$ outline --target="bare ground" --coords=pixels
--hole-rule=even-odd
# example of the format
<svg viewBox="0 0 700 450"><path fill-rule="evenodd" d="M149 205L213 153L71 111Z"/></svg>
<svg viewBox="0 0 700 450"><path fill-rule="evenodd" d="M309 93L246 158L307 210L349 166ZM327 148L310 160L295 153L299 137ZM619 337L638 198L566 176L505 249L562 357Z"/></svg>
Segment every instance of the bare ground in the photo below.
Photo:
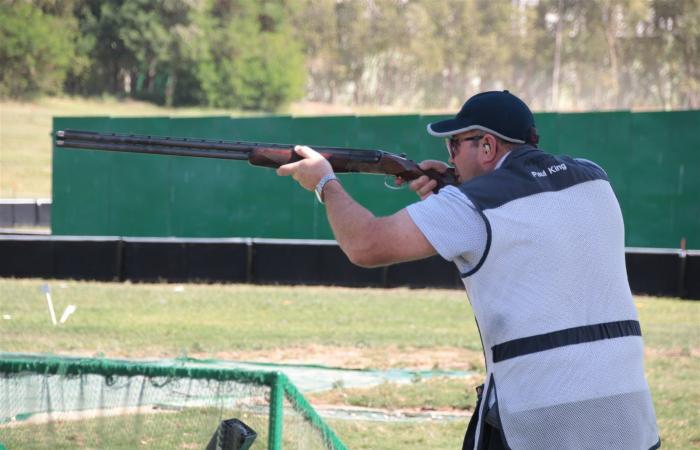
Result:
<svg viewBox="0 0 700 450"><path fill-rule="evenodd" d="M318 365L349 369L384 369L399 368L409 370L453 370L474 371L483 370L484 365L482 352L461 348L450 347L424 348L398 346L378 347L350 347L328 346L312 344L304 346L250 350L235 350L223 352L189 352L186 356L197 359L213 359L229 361L309 365ZM147 351L139 352L105 352L98 355L81 352L73 352L61 353L66 356L149 359L173 358L179 356L168 353L155 354Z"/></svg>
<svg viewBox="0 0 700 450"><path fill-rule="evenodd" d="M215 353L214 355L189 355L195 357L213 357L217 359L257 362L269 362L289 364L316 364L326 366L359 369L378 369L399 368L413 370L477 370L483 367L483 356L481 352L460 348L410 348L393 346L377 348L340 347L316 345L309 346L259 350L247 350Z"/></svg>
<svg viewBox="0 0 700 450"><path fill-rule="evenodd" d="M320 404L316 403L312 404L317 411L337 410L340 409L351 412L355 411L359 413L364 412L372 412L396 416L413 417L430 417L430 413L434 413L433 418L438 419L442 415L471 417L474 408L470 407L467 409L459 409L446 407L436 408L392 408L360 407L342 404L340 401L339 403L326 403Z"/></svg>

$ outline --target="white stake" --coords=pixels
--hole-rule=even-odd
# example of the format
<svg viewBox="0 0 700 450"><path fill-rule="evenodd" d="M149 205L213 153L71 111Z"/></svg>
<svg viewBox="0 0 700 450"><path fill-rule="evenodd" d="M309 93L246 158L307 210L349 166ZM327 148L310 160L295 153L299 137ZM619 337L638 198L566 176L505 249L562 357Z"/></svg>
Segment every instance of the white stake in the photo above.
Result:
<svg viewBox="0 0 700 450"><path fill-rule="evenodd" d="M63 325L70 315L76 311L76 306L72 304L69 304L65 309L60 319L60 323Z"/></svg>
<svg viewBox="0 0 700 450"><path fill-rule="evenodd" d="M48 284L44 284L42 287L42 291L43 291L46 297L48 307L52 322L55 327L57 324L57 322L50 291L50 288Z"/></svg>

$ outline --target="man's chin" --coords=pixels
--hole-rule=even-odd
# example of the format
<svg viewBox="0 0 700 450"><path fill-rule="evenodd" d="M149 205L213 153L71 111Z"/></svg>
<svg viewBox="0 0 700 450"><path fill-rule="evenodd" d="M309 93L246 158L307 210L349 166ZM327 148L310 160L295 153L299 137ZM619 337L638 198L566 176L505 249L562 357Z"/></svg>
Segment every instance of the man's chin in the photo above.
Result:
<svg viewBox="0 0 700 450"><path fill-rule="evenodd" d="M458 181L459 184L465 183L465 182L469 181L477 176L477 174L471 174L471 176L467 175L463 175L457 172L456 173L456 177Z"/></svg>

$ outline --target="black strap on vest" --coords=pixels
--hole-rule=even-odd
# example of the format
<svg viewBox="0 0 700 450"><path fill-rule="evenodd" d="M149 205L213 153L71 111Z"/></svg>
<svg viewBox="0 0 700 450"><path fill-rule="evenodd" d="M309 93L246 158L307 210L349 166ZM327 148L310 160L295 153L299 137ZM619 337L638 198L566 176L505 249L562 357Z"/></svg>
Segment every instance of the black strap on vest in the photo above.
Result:
<svg viewBox="0 0 700 450"><path fill-rule="evenodd" d="M548 333L516 339L492 346L493 362L497 363L509 359L524 355L552 349L564 346L628 336L641 336L641 328L639 322L635 320L626 320L575 327Z"/></svg>

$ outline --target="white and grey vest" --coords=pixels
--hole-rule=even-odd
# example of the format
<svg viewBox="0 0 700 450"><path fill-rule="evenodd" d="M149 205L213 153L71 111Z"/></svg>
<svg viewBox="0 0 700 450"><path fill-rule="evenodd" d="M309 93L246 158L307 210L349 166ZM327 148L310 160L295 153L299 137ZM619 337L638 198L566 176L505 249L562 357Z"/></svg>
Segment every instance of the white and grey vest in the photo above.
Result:
<svg viewBox="0 0 700 450"><path fill-rule="evenodd" d="M462 276L480 330L487 368L487 380L484 390L485 400L494 392L501 428L510 449L585 449L646 450L660 445L651 395L644 375L641 331L626 274L624 255L624 229L620 208L604 171L589 161L554 156L531 147L522 147L511 152L500 169L461 184L460 189L473 203L484 219L488 235L486 250L478 265ZM477 449L489 401L482 401L476 441Z"/></svg>

